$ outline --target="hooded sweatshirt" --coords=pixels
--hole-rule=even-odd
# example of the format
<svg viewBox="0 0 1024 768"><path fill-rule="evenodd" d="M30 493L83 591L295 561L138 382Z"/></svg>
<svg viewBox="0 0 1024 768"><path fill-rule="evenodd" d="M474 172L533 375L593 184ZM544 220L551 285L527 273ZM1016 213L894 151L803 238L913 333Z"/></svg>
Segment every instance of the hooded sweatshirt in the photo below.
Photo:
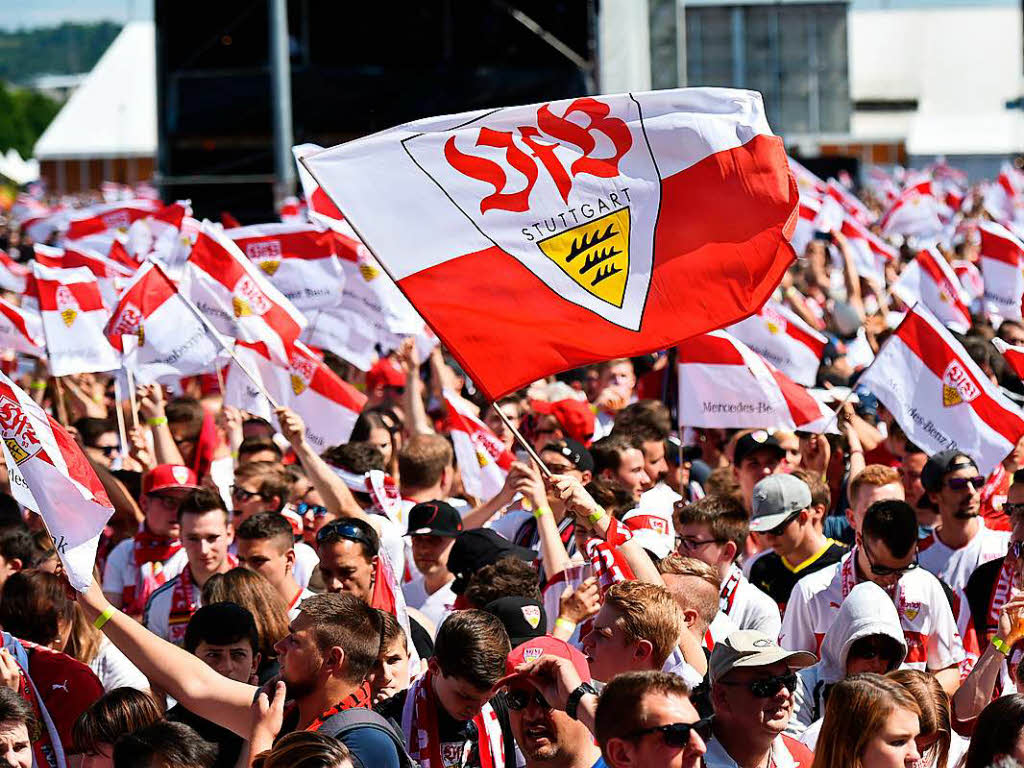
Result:
<svg viewBox="0 0 1024 768"><path fill-rule="evenodd" d="M824 716L825 698L828 687L846 677L846 668L849 651L857 640L874 635L885 635L897 641L901 650L898 661L901 665L907 653L906 641L897 610L892 600L882 588L868 580L855 586L844 601L834 622L822 641L820 662L799 672L792 713L786 733L798 738L809 725Z"/></svg>

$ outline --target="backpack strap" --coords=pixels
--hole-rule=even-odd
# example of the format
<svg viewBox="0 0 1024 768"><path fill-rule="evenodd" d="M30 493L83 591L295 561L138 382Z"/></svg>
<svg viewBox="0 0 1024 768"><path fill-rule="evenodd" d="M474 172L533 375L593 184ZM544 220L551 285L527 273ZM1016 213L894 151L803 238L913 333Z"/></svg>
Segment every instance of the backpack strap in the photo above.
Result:
<svg viewBox="0 0 1024 768"><path fill-rule="evenodd" d="M402 768L419 768L408 753L402 736L391 721L371 709L363 708L351 708L337 713L326 719L318 730L325 735L335 738L344 743L346 734L359 729L369 728L382 732L390 738L396 749Z"/></svg>

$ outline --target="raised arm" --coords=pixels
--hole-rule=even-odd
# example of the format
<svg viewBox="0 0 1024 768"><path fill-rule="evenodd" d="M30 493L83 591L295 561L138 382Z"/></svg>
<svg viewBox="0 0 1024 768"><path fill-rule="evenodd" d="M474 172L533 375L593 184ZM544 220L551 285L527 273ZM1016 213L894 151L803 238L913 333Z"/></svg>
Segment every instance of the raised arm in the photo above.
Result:
<svg viewBox="0 0 1024 768"><path fill-rule="evenodd" d="M140 412L152 430L155 457L157 464L185 464L182 456L169 428L165 411L162 388L158 383L147 386L140 386L137 391Z"/></svg>

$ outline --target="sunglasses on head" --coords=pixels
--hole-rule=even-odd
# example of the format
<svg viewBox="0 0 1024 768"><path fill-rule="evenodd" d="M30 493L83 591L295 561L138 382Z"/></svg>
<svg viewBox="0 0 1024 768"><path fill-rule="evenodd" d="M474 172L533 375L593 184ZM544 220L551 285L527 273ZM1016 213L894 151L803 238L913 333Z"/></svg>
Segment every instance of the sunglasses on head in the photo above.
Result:
<svg viewBox="0 0 1024 768"><path fill-rule="evenodd" d="M636 738L651 733L661 733L667 747L680 748L689 745L691 732L696 732L704 742L710 741L712 729L713 715L692 723L674 723L637 730L628 734L628 738Z"/></svg>
<svg viewBox="0 0 1024 768"><path fill-rule="evenodd" d="M316 534L316 540L317 544L336 541L340 539L352 541L362 544L373 549L373 544L368 537L365 531L350 521L344 520L335 520L323 526Z"/></svg>
<svg viewBox="0 0 1024 768"><path fill-rule="evenodd" d="M767 678L756 679L746 682L734 682L720 681L726 685L740 686L748 688L752 695L758 698L770 698L775 696L784 688L792 693L796 688L798 677L794 671L788 673Z"/></svg>
<svg viewBox="0 0 1024 768"><path fill-rule="evenodd" d="M947 487L952 490L965 490L970 485L976 490L981 489L985 484L986 480L984 476L979 475L972 477L949 478L946 482Z"/></svg>
<svg viewBox="0 0 1024 768"><path fill-rule="evenodd" d="M297 513L301 516L310 513L315 517L321 517L327 515L327 508L324 506L311 504L304 502L299 502L296 506Z"/></svg>
<svg viewBox="0 0 1024 768"><path fill-rule="evenodd" d="M530 704L531 700L541 708L547 710L551 708L539 691L535 689L509 689L506 694L506 700L509 710L514 711L522 711Z"/></svg>

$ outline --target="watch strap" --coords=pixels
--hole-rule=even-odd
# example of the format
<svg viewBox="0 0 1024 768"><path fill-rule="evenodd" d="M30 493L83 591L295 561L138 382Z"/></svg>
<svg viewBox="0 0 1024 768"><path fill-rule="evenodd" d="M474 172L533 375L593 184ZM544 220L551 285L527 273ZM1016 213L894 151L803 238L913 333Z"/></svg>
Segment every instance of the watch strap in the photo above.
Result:
<svg viewBox="0 0 1024 768"><path fill-rule="evenodd" d="M597 695L597 691L591 683L587 682L582 682L578 687L571 692L567 700L565 713L576 721L578 719L577 714L579 704L583 696L590 694Z"/></svg>

